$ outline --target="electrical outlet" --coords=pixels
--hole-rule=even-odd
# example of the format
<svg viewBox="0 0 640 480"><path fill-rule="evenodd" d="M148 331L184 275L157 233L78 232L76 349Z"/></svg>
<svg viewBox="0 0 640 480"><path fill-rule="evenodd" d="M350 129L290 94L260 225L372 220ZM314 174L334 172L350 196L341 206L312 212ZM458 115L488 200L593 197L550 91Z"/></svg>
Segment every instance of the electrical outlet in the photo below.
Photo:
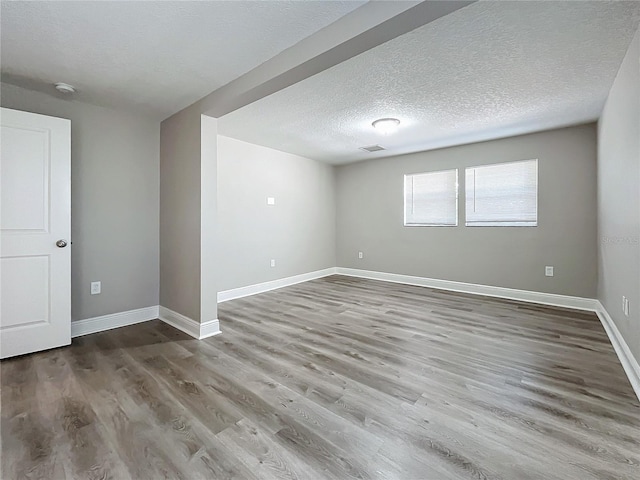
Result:
<svg viewBox="0 0 640 480"><path fill-rule="evenodd" d="M552 266L545 266L545 276L552 277L554 276L554 267Z"/></svg>
<svg viewBox="0 0 640 480"><path fill-rule="evenodd" d="M359 259L363 259L363 252L359 251L358 253L358 257Z"/></svg>
<svg viewBox="0 0 640 480"><path fill-rule="evenodd" d="M275 198L273 197L267 197L267 205L273 206L274 204L275 206Z"/></svg>
<svg viewBox="0 0 640 480"><path fill-rule="evenodd" d="M90 289L91 295L101 294L101 282L99 281L94 281L96 282L91 282L91 286Z"/></svg>
<svg viewBox="0 0 640 480"><path fill-rule="evenodd" d="M275 259L271 259L270 264L271 267L275 267L276 266L276 262Z"/></svg>

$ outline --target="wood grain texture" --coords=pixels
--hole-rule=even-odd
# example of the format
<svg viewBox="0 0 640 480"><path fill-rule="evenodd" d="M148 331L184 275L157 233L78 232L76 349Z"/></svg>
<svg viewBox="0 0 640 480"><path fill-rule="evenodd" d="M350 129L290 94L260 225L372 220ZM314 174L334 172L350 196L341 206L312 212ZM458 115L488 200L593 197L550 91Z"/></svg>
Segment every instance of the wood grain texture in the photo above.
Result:
<svg viewBox="0 0 640 480"><path fill-rule="evenodd" d="M3 361L1 365L2 451L2 479L339 479L564 479L640 479L640 405L595 314L342 276L333 276L218 305L223 335L198 341L165 324L155 321L74 339L72 346Z"/></svg>

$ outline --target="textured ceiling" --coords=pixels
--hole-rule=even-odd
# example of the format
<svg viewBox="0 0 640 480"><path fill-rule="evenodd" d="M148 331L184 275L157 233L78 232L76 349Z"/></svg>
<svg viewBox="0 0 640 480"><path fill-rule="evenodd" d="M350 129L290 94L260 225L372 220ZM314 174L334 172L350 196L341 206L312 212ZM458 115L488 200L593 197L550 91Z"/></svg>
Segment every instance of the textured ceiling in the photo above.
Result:
<svg viewBox="0 0 640 480"><path fill-rule="evenodd" d="M50 90L53 82L66 82L78 87L77 100L113 107L121 107L148 113L162 119L172 114L243 74L306 37L333 22L366 2L350 1L120 1L48 1L32 2L1 1L1 64L2 80L33 89Z"/></svg>
<svg viewBox="0 0 640 480"><path fill-rule="evenodd" d="M221 134L261 145L336 164L508 136L592 121L599 117L611 85L640 20L640 2L504 2L480 1L386 43L288 88L222 117L218 125ZM371 121L383 117L396 117L402 121L398 133L387 137L379 136L371 127ZM388 148L384 152L364 153L357 148L378 143Z"/></svg>

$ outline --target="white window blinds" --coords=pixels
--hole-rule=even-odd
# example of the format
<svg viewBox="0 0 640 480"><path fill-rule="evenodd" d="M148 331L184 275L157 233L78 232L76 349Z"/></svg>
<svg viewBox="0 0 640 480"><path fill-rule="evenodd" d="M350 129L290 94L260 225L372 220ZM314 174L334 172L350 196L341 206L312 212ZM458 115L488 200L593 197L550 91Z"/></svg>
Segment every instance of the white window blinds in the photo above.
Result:
<svg viewBox="0 0 640 480"><path fill-rule="evenodd" d="M404 199L405 209L404 226L457 226L457 202L458 184L457 169L441 171L409 175L405 175Z"/></svg>
<svg viewBox="0 0 640 480"><path fill-rule="evenodd" d="M537 226L537 160L520 161L466 168L465 177L466 209L466 226Z"/></svg>

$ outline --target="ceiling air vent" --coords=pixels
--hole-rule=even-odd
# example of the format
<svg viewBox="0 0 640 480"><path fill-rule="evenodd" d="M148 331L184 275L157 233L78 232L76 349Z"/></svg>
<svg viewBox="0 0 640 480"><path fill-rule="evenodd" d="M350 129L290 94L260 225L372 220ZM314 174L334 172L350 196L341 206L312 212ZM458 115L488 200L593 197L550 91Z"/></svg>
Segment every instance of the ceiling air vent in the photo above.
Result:
<svg viewBox="0 0 640 480"><path fill-rule="evenodd" d="M370 153L380 151L385 150L385 148L379 145L373 145L369 146L361 147L359 149Z"/></svg>

